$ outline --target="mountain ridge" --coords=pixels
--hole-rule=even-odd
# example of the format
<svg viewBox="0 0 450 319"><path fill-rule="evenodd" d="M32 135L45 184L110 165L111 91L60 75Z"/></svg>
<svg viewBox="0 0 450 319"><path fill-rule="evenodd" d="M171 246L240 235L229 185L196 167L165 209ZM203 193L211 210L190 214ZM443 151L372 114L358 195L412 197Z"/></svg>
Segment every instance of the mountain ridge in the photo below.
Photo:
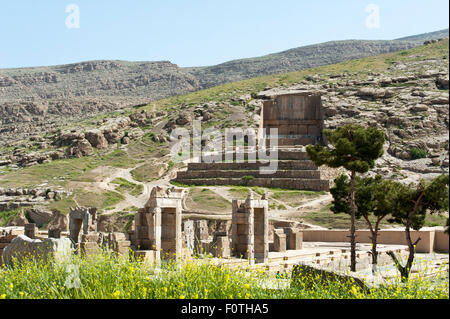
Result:
<svg viewBox="0 0 450 319"><path fill-rule="evenodd" d="M117 60L98 60L52 66L0 69L0 121L2 128L7 130L18 123L32 123L47 122L64 117L82 117L87 114L116 110L126 106L137 105L164 98L201 90L223 84L261 76L292 72L380 54L406 50L422 45L424 39L442 37L448 29L426 34L411 36L414 41L395 40L350 40L332 41L295 48L259 57L235 60L212 66L183 68L169 61L134 62Z"/></svg>

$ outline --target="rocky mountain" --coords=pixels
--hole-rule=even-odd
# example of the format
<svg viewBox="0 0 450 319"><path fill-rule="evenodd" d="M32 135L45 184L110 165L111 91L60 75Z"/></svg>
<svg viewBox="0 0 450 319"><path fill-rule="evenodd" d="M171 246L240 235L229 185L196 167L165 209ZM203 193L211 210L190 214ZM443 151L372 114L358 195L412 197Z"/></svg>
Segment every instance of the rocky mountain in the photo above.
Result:
<svg viewBox="0 0 450 319"><path fill-rule="evenodd" d="M59 121L63 118L81 118L85 116L118 109L125 106L138 105L150 101L216 86L222 84L267 75L296 71L374 55L405 50L421 45L424 39L433 39L448 35L448 29L429 34L391 41L365 41L357 40L330 42L302 47L262 57L231 61L215 66L203 67L181 68L169 61L153 62L93 61L57 66L14 69L0 69L0 134L4 131L9 132L17 126L47 126L53 121Z"/></svg>
<svg viewBox="0 0 450 319"><path fill-rule="evenodd" d="M290 72L312 68L324 65L333 64L354 59L381 54L405 50L418 46L419 43L412 41L369 41L351 40L349 41L337 41L297 48L278 53L257 58L237 60L210 67L200 68L194 68L189 70L199 81L202 87L212 87L220 84L247 79L259 76Z"/></svg>
<svg viewBox="0 0 450 319"><path fill-rule="evenodd" d="M396 39L396 40L415 41L422 41L433 40L441 38L448 37L449 33L449 28L433 32L425 33L417 35L409 36Z"/></svg>
<svg viewBox="0 0 450 319"><path fill-rule="evenodd" d="M232 127L258 127L263 99L275 92L304 91L317 91L321 92L325 115L325 126L331 129L347 123L376 126L386 135L385 151L370 174L378 173L388 178L406 183L430 178L449 172L449 63L449 39L442 39L416 48L294 72L261 77L227 84L183 95L175 96L97 116L92 112L91 117L83 120L60 122L54 121L50 128L40 121L38 125L11 125L15 130L3 131L0 143L0 209L8 211L25 207L43 206L63 212L76 205L89 205L110 213L131 211L145 204L147 191L154 185L168 184L178 171L185 168L169 152L176 139L170 137L171 131L178 127L190 128L192 119L202 120L202 128L215 128L219 130ZM140 195L129 194L122 178L147 190ZM332 180L337 172L322 170L322 176ZM87 101L80 98L80 106L89 107ZM202 145L208 147L212 141L206 139ZM42 106L35 101L37 113Z"/></svg>

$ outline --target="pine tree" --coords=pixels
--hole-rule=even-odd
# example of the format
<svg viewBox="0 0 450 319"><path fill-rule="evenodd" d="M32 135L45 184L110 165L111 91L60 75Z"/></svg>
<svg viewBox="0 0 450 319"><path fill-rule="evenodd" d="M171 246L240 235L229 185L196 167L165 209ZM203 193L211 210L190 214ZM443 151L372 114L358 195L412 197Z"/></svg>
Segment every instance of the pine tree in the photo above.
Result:
<svg viewBox="0 0 450 319"><path fill-rule="evenodd" d="M408 260L404 266L400 264L399 260L393 252L388 252L396 265L402 277L402 281L407 281L409 277L410 271L413 264L416 244L421 240L420 236L415 242L412 242L411 235L411 229L418 230L423 227L427 213L432 214L438 212L448 211L449 207L449 175L442 175L429 182L423 180L417 185L411 185L407 186L399 184L394 208L392 212L392 217L389 221L404 224L406 240L408 244L409 252Z"/></svg>
<svg viewBox="0 0 450 319"><path fill-rule="evenodd" d="M363 218L367 223L371 233L372 249L371 253L372 257L372 272L375 274L378 262L377 241L380 222L390 214L395 204L397 184L388 180L384 180L379 174L374 178L368 177L362 178L357 177L355 181L355 200L356 210L355 215L356 219ZM343 213L350 214L350 181L347 175L343 174L335 179L335 185L330 191L333 196L333 200L331 210L335 213ZM370 220L373 218L375 219L374 223Z"/></svg>
<svg viewBox="0 0 450 319"><path fill-rule="evenodd" d="M350 124L338 128L334 130L323 130L328 142L333 147L324 147L320 145L309 145L306 149L311 160L318 166L326 165L334 168L343 167L351 172L350 185L350 204L351 226L350 232L351 252L351 271L356 271L356 236L355 219L356 215L355 198L355 183L356 173L365 173L375 166L375 160L383 155L383 145L385 141L384 133L376 128L371 127L367 128L358 125Z"/></svg>

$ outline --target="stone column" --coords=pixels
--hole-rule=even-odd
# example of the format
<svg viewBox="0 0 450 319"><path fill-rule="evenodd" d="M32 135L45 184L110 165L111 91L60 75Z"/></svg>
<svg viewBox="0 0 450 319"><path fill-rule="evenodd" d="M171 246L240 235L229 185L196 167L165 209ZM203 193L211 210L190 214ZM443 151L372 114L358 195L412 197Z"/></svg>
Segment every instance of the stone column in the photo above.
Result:
<svg viewBox="0 0 450 319"><path fill-rule="evenodd" d="M37 229L36 224L32 223L24 225L25 235L26 236L31 239L36 239Z"/></svg>

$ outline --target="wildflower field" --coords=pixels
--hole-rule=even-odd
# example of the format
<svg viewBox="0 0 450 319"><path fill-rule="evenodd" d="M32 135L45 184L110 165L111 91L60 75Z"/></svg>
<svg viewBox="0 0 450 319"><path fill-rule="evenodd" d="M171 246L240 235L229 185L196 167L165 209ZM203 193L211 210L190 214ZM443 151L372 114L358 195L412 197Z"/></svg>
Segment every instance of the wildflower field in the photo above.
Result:
<svg viewBox="0 0 450 319"><path fill-rule="evenodd" d="M83 258L74 255L69 262L64 264L57 264L53 262L38 262L31 260L25 261L14 267L2 267L0 271L0 299L151 299L419 299L449 299L448 268L432 279L412 279L406 284L394 283L364 291L349 282L324 282L311 276L300 277L293 281L287 275L280 278L273 274L266 273L262 270L248 269L233 269L226 266L214 265L209 259L176 263L165 263L156 268L132 259L105 254ZM277 289L277 281L291 283ZM263 284L268 281L272 282L272 286Z"/></svg>

